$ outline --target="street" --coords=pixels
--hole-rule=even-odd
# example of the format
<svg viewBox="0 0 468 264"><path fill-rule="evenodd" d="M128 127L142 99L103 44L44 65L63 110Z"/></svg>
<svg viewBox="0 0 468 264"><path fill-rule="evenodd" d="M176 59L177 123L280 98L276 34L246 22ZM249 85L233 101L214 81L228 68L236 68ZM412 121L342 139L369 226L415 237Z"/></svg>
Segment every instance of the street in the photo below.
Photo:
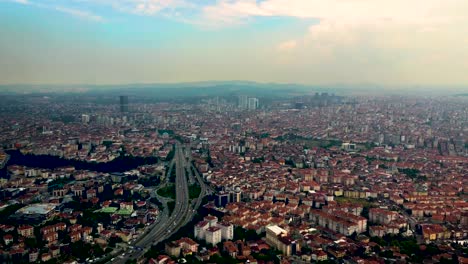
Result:
<svg viewBox="0 0 468 264"><path fill-rule="evenodd" d="M187 162L181 146L176 144L175 149L175 153L173 162L175 163L176 175L175 183L176 185L176 196L175 207L170 217L168 214L167 205L159 217L157 222L153 225L149 231L144 234L132 244L130 244L129 248L118 257L114 259L111 263L122 264L131 259L137 259L143 256L146 251L149 250L152 245L155 245L177 232L177 230L186 224L192 219L201 203L202 199L206 193L207 189L199 174L195 175L202 189L200 196L196 200L195 206L191 209L189 198L188 185L187 181L186 168L191 174L191 164Z"/></svg>

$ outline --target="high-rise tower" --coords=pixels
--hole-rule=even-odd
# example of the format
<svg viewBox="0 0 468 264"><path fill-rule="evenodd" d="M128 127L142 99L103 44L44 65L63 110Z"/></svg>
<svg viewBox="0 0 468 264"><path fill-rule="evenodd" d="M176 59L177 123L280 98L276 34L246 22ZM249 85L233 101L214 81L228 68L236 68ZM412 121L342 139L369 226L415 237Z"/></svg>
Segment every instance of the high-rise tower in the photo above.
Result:
<svg viewBox="0 0 468 264"><path fill-rule="evenodd" d="M129 108L128 107L128 96L120 96L120 111L123 113L128 112Z"/></svg>
<svg viewBox="0 0 468 264"><path fill-rule="evenodd" d="M259 100L256 98L248 98L248 109L250 110L254 110L258 109L259 105Z"/></svg>

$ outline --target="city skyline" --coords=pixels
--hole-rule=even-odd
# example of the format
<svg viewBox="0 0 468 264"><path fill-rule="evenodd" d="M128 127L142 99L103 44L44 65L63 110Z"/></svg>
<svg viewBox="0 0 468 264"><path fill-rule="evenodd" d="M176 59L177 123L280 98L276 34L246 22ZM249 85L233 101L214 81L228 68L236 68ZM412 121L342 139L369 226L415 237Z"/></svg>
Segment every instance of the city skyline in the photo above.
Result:
<svg viewBox="0 0 468 264"><path fill-rule="evenodd" d="M402 1L314 1L296 0L292 1L276 0L255 1L247 0L189 2L172 0L82 1L64 1L2 0L0 4L0 20L3 26L0 30L0 84L111 84L192 82L210 80L246 80L260 82L295 83L311 85L346 85L377 84L387 86L421 85L462 87L468 85L468 77L464 72L468 65L467 28L462 26L468 21L468 3L459 0L441 1L437 0L408 2Z"/></svg>

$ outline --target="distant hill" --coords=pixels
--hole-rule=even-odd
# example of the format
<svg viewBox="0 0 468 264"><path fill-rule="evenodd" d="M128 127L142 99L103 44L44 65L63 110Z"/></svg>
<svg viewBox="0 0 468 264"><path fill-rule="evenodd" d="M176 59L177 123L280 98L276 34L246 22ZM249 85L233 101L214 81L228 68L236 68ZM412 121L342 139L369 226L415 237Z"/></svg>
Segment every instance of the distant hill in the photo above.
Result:
<svg viewBox="0 0 468 264"><path fill-rule="evenodd" d="M335 92L340 89L331 89L327 87L311 86L292 84L262 83L243 81L230 81L226 82L210 81L208 82L174 83L162 84L136 84L114 85L0 85L0 93L19 94L39 94L62 93L90 94L99 95L107 94L111 92L118 94L125 94L164 97L182 97L205 96L219 96L237 94L243 94L252 96L301 95L317 92Z"/></svg>
<svg viewBox="0 0 468 264"><path fill-rule="evenodd" d="M432 95L436 96L445 95L450 95L467 96L468 88L463 86L409 86L394 86L379 85L370 83L354 84L312 85L307 85L287 83L261 83L249 81L206 81L202 82L166 83L142 84L100 85L81 84L77 85L29 85L25 84L5 85L0 85L0 94L37 94L64 93L89 94L102 95L106 93L113 92L117 94L125 94L151 96L154 95L160 98L169 97L218 96L234 94L256 95L259 96L266 95L273 96L278 95L282 96L286 95L299 96L306 94L312 94L316 92L323 92L334 93L338 95L410 95L414 96L427 95Z"/></svg>

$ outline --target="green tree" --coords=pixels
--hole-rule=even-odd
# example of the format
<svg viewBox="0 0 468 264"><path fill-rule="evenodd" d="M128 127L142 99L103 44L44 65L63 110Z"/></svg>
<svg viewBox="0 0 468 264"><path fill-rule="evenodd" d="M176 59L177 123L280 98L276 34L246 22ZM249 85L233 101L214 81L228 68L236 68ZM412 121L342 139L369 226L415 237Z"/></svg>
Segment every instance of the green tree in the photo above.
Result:
<svg viewBox="0 0 468 264"><path fill-rule="evenodd" d="M38 243L36 238L32 237L30 238L26 238L24 242L27 247L33 249L38 247Z"/></svg>

